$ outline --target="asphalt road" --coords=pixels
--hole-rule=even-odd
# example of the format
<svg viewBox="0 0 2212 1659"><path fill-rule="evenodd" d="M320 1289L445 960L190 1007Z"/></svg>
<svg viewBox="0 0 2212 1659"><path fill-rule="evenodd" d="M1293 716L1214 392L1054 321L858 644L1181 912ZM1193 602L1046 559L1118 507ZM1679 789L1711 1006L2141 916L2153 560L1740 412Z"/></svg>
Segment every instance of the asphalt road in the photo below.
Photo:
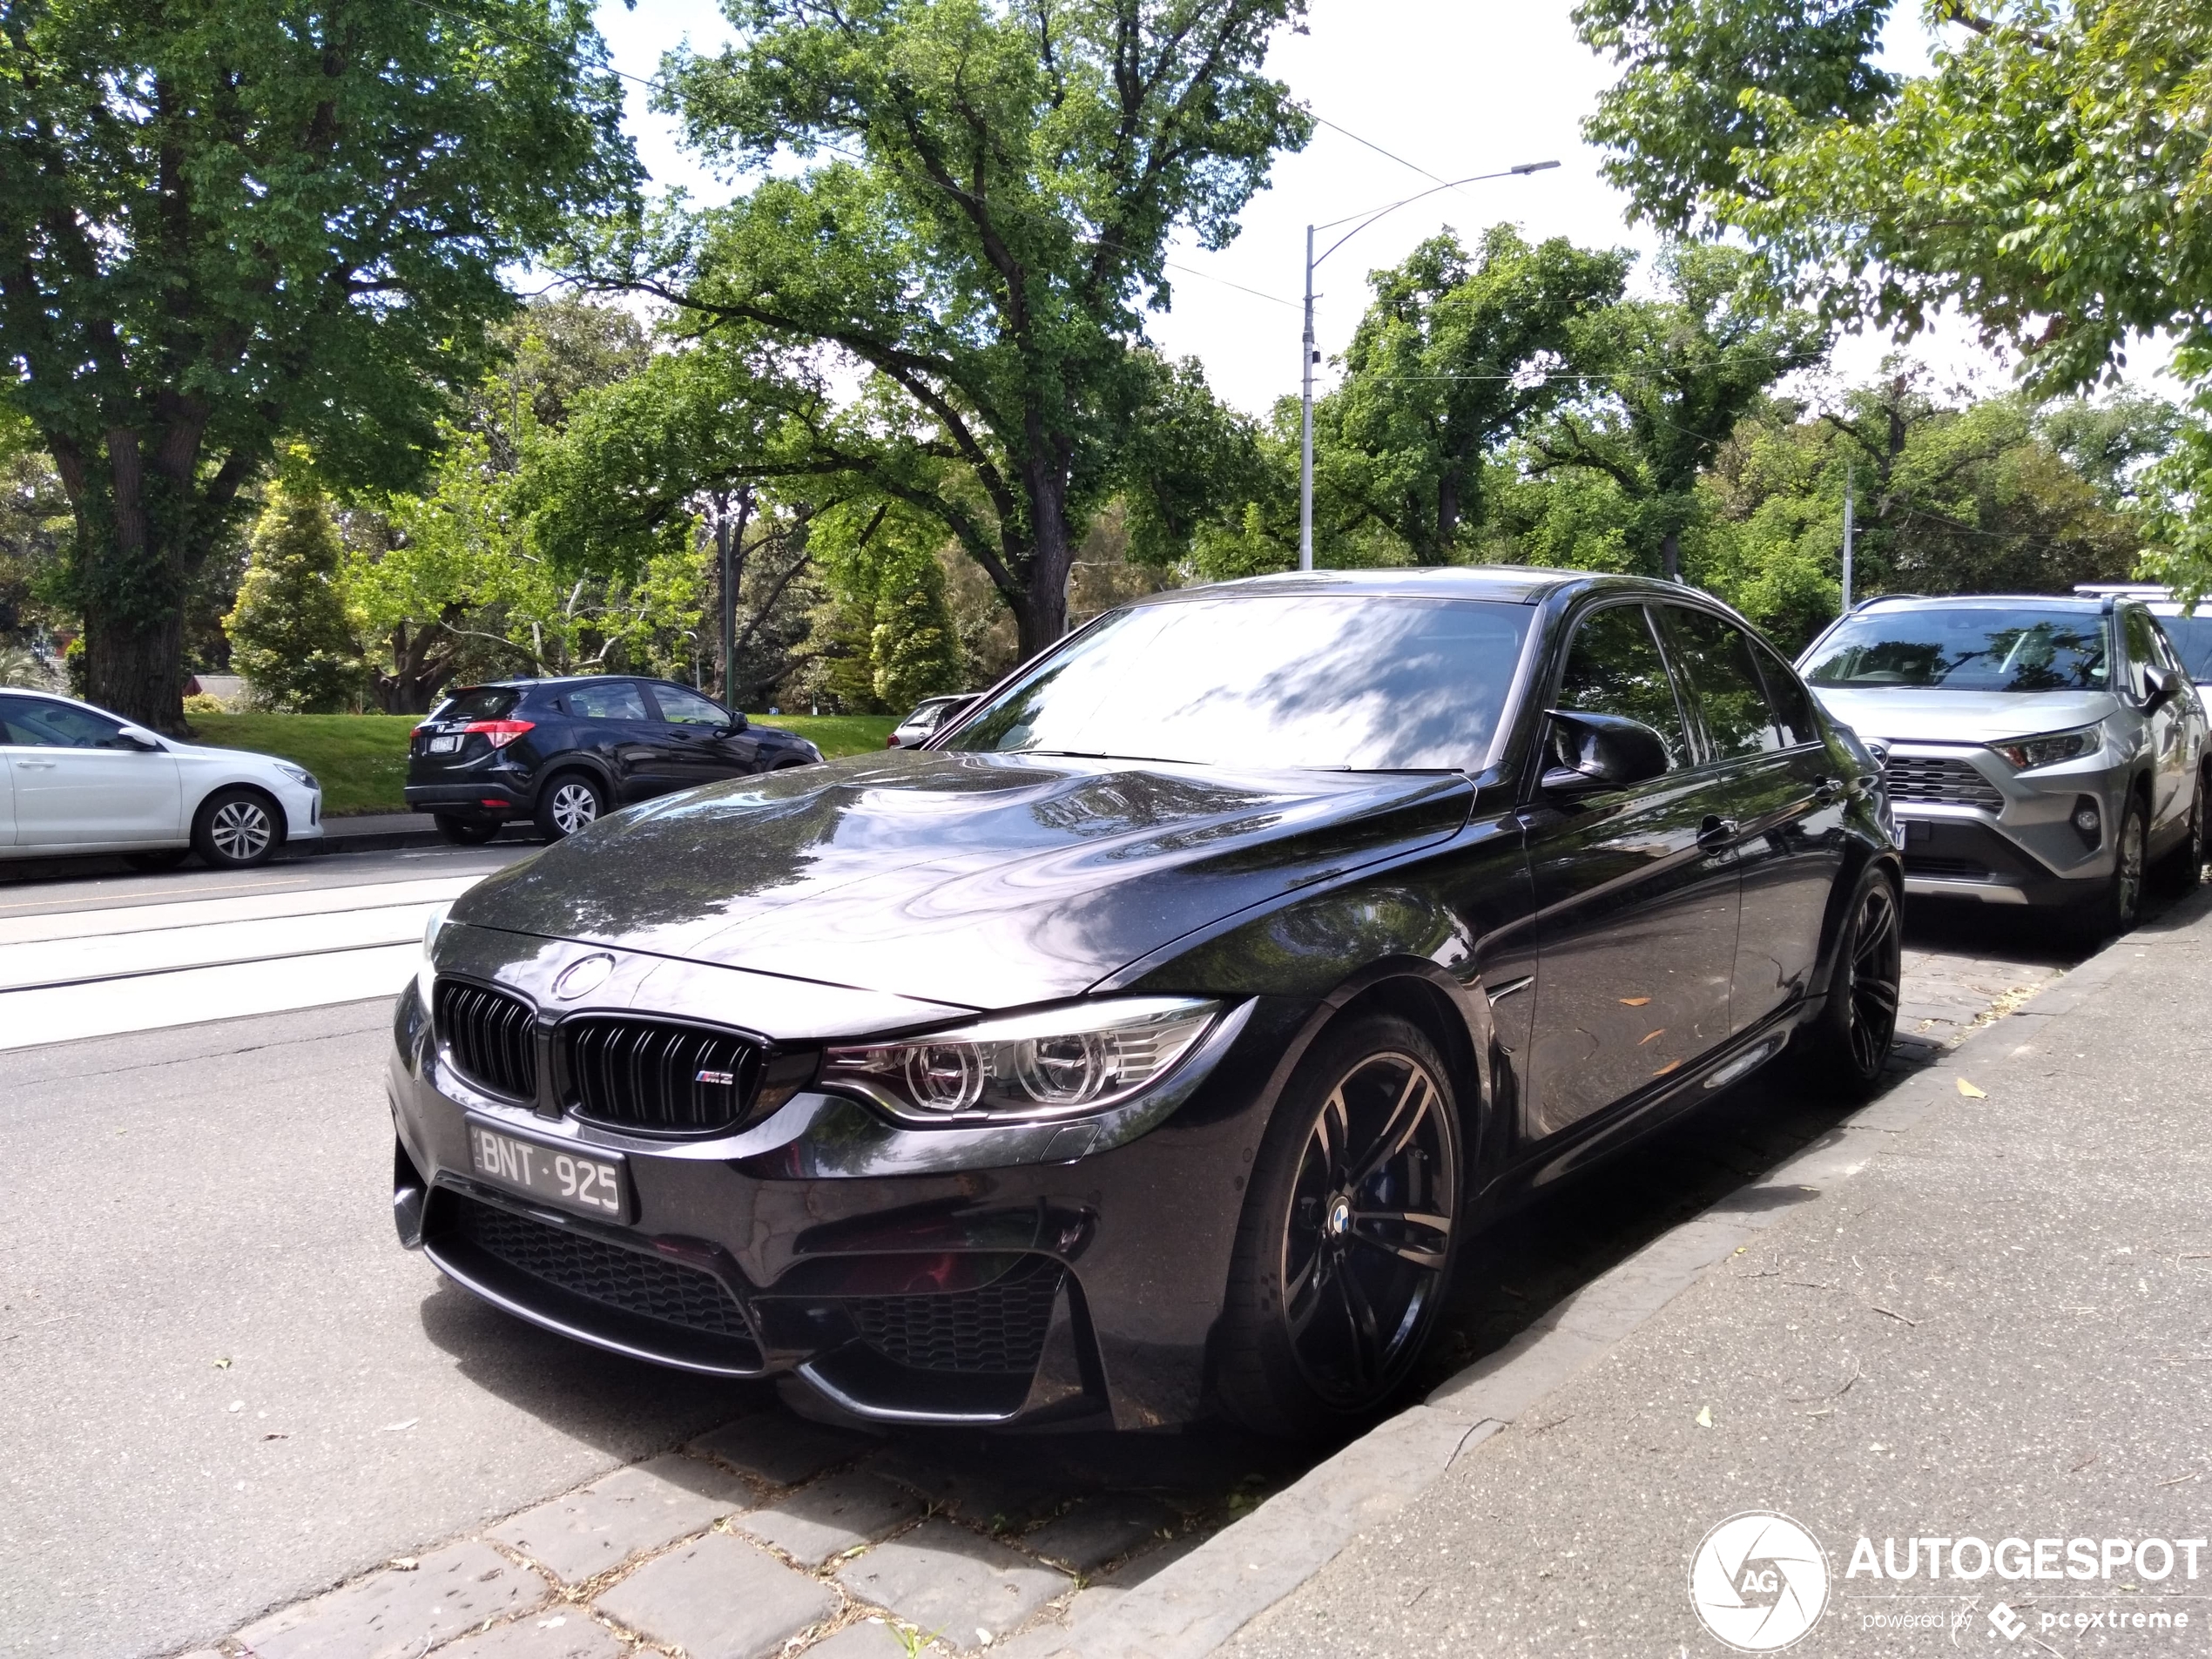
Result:
<svg viewBox="0 0 2212 1659"><path fill-rule="evenodd" d="M0 1652L72 1656L161 1654L215 1639L259 1613L671 1444L762 1394L624 1362L537 1332L480 1305L394 1244L388 1215L390 1133L381 1081L389 1002L378 1000L0 1053L0 1144L10 1149L10 1200L0 1207ZM1484 1240L1432 1367L1431 1381L1503 1342L1573 1287L1822 1131L1836 1111L1758 1077L1650 1143L1645 1155L1494 1230ZM2035 930L1977 915L1916 921L1908 959L1905 1062L2060 969ZM18 884L0 890L0 920L256 897L236 878L180 876ZM340 856L254 874L307 880L258 895L280 897L462 875L514 855L489 853ZM1227 1490L1213 1494L1219 1521L1237 1508ZM113 982L118 1008L143 995ZM1264 1467L1270 1485L1297 1470Z"/></svg>

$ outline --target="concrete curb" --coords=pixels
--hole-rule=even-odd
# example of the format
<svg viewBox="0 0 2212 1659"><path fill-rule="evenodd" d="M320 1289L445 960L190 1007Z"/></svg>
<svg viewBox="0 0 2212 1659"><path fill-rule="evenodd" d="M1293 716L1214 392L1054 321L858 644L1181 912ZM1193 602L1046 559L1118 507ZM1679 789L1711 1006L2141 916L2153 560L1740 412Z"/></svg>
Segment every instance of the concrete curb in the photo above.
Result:
<svg viewBox="0 0 2212 1659"><path fill-rule="evenodd" d="M1912 1128L1955 1086L1955 1059L2010 1018L2069 1015L2120 971L2134 935L2124 935L2063 975L2027 1005L1969 1033L1939 1062L1919 1069L1776 1168L1660 1237L1578 1291L1504 1347L1458 1373L1419 1404L1384 1422L1147 1582L1118 1595L1086 1620L1079 1597L1073 1625L1030 1632L1022 1639L1022 1659L1200 1659L1320 1571L1359 1533L1405 1507L1442 1477L1459 1456L1527 1414L1548 1393L1606 1354L1677 1296L1796 1207L1858 1173L1883 1142ZM2212 909L2212 889L2165 913L2183 922Z"/></svg>

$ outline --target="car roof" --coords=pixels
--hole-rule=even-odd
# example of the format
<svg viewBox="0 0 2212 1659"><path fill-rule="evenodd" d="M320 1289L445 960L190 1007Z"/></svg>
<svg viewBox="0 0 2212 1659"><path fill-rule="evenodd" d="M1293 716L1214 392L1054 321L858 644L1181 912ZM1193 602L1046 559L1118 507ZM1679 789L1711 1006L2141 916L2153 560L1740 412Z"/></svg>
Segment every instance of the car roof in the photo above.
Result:
<svg viewBox="0 0 2212 1659"><path fill-rule="evenodd" d="M1322 593L1379 597L1457 598L1534 605L1575 586L1645 592L1658 596L1711 599L1701 590L1652 578L1537 567L1494 565L1334 570L1278 573L1166 591L1133 602L1138 604L1171 603L1193 598L1235 598Z"/></svg>
<svg viewBox="0 0 2212 1659"><path fill-rule="evenodd" d="M2038 606L2086 615L2100 613L2111 604L2111 597L2022 593L1986 593L1968 595L1925 596L1905 594L1877 596L1856 605L1849 615L1857 616L1878 608L1902 609L1961 609L2005 605Z"/></svg>
<svg viewBox="0 0 2212 1659"><path fill-rule="evenodd" d="M654 684L681 685L653 675L625 672L603 674L513 678L471 682L448 687L442 694L448 697L473 691L487 689L506 689L523 690L608 683L621 680L647 681Z"/></svg>

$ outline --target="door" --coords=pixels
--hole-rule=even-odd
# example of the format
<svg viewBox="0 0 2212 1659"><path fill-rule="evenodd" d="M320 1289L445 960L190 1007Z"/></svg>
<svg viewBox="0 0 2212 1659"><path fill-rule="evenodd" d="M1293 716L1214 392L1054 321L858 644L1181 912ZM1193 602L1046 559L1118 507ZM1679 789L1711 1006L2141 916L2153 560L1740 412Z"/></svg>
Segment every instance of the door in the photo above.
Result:
<svg viewBox="0 0 2212 1659"><path fill-rule="evenodd" d="M1717 615L1688 606L1663 604L1656 608L1678 672L1689 691L1728 846L1740 876L1740 916L1732 979L1730 1029L1740 1033L1807 992L1815 972L1828 899L1842 872L1844 855L1844 782L1814 722L1806 694L1794 675L1743 630Z"/></svg>
<svg viewBox="0 0 2212 1659"><path fill-rule="evenodd" d="M664 731L645 700L641 685L631 680L609 678L602 682L577 685L563 695L568 712L583 725L580 745L596 752L610 766L617 802L625 804L649 798L678 786L670 780L675 763L665 752Z"/></svg>
<svg viewBox="0 0 2212 1659"><path fill-rule="evenodd" d="M0 694L0 721L8 730L7 756L17 846L177 842L185 838L176 759L165 750L144 751L124 744L121 722L74 705L37 697Z"/></svg>
<svg viewBox="0 0 2212 1659"><path fill-rule="evenodd" d="M2186 697L2166 699L2149 718L2148 737L2153 765L2151 832L2154 837L2186 817L2190 806L2193 758L2189 753L2192 721ZM2121 612L2128 660L2128 691L2139 706L2156 691L2171 664L2147 610L2131 604Z"/></svg>
<svg viewBox="0 0 2212 1659"><path fill-rule="evenodd" d="M760 742L744 729L730 730L739 722L718 704L691 690L658 682L648 687L660 716L672 787L688 787L756 772Z"/></svg>
<svg viewBox="0 0 2212 1659"><path fill-rule="evenodd" d="M1631 788L1555 802L1540 794L1524 814L1537 913L1537 979L1526 1129L1533 1137L1554 1134L1654 1084L1727 1039L1737 920L1737 885L1733 856L1704 845L1719 817L1711 775L1699 769L1683 703L1643 605L1629 602L1593 610L1575 626L1550 707L1632 718L1660 733L1670 763L1665 774Z"/></svg>

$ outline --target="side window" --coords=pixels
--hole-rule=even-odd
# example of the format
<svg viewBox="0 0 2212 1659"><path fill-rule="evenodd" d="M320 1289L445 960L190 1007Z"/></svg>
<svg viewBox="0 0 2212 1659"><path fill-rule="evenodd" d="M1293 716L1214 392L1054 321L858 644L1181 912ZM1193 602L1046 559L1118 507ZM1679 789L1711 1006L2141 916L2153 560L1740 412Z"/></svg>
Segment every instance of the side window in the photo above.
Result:
<svg viewBox="0 0 2212 1659"><path fill-rule="evenodd" d="M707 726L718 728L731 723L731 716L718 705L693 691L667 685L656 685L651 687L653 698L658 706L664 721L670 724Z"/></svg>
<svg viewBox="0 0 2212 1659"><path fill-rule="evenodd" d="M2129 606L2121 612L2122 626L2132 681L2137 696L2148 696L2161 672L2148 613L2137 607Z"/></svg>
<svg viewBox="0 0 2212 1659"><path fill-rule="evenodd" d="M1795 671L1773 652L1755 643L1757 656L1774 717L1785 746L1796 747L1821 742L1821 734L1809 697Z"/></svg>
<svg viewBox="0 0 2212 1659"><path fill-rule="evenodd" d="M1720 617L1677 605L1661 606L1676 657L1689 680L1713 759L1734 759L1773 751L1784 746L1770 710L1749 635Z"/></svg>
<svg viewBox="0 0 2212 1659"><path fill-rule="evenodd" d="M585 719L643 721L651 720L639 688L635 683L625 680L610 680L603 685L579 686L570 691L566 699L570 714Z"/></svg>
<svg viewBox="0 0 2212 1659"><path fill-rule="evenodd" d="M1689 743L1673 685L1642 606L1623 604L1602 609L1585 618L1578 626L1568 651L1555 706L1570 711L1615 715L1634 719L1656 731L1666 746L1670 770L1678 770L1689 764Z"/></svg>
<svg viewBox="0 0 2212 1659"><path fill-rule="evenodd" d="M0 724L6 727L10 745L86 748L120 748L121 723L68 705L30 698L0 698Z"/></svg>

